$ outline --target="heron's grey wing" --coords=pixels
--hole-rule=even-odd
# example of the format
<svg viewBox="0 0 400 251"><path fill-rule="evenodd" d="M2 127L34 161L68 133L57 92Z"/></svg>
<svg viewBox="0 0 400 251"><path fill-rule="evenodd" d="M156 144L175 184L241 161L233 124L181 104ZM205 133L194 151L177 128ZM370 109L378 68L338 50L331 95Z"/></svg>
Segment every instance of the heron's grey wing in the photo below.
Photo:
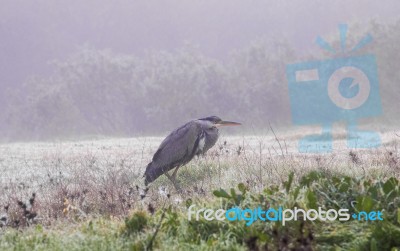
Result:
<svg viewBox="0 0 400 251"><path fill-rule="evenodd" d="M202 131L201 126L194 121L192 121L175 130L169 135L163 141L154 155L151 163L149 163L145 171L146 183L152 182L153 181L166 172L178 166L185 164L191 160L195 155L197 146L199 142L199 137Z"/></svg>

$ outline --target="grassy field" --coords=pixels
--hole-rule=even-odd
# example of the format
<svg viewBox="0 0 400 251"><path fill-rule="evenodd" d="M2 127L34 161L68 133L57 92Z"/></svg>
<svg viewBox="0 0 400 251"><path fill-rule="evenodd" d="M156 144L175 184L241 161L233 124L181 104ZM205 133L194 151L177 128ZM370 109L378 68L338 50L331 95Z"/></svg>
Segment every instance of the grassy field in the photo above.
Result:
<svg viewBox="0 0 400 251"><path fill-rule="evenodd" d="M147 249L166 250L396 250L400 245L400 163L399 138L394 131L382 133L383 146L377 149L365 150L350 150L346 148L343 133L335 136L334 152L327 154L301 154L297 152L298 132L273 134L269 132L262 136L222 137L216 146L203 157L197 158L181 169L177 176L184 191L177 192L166 178L162 177L152 184L145 194L142 176L146 165L162 139L157 137L35 143L17 143L0 145L0 250L143 250ZM343 222L293 221L284 226L280 223L255 221L250 227L243 221L234 222L224 221L188 221L187 212L190 205L215 209L228 208L234 206L254 208L261 206L265 208L283 206L287 208L299 207L304 209L323 208L348 208L351 212L383 210L385 220L378 222L354 221Z"/></svg>

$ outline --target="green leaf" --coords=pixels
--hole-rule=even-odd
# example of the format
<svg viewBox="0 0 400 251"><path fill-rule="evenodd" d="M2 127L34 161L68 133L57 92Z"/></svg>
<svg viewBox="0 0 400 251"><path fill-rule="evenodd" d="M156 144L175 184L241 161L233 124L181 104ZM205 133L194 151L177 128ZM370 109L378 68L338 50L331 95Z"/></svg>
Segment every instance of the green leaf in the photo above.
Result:
<svg viewBox="0 0 400 251"><path fill-rule="evenodd" d="M345 182L349 184L353 182L351 181L353 181L351 177L347 176L346 176L343 178L344 182Z"/></svg>
<svg viewBox="0 0 400 251"><path fill-rule="evenodd" d="M376 186L372 186L368 189L368 193L372 198L377 199L378 199L378 188Z"/></svg>
<svg viewBox="0 0 400 251"><path fill-rule="evenodd" d="M235 189L233 188L230 189L231 197L236 200L237 195Z"/></svg>
<svg viewBox="0 0 400 251"><path fill-rule="evenodd" d="M386 202L388 203L393 201L397 198L399 197L398 194L399 193L395 190L392 190L388 195L387 193L387 198Z"/></svg>
<svg viewBox="0 0 400 251"><path fill-rule="evenodd" d="M374 204L374 202L372 198L368 196L365 196L363 200L363 210L367 212L368 212L372 211Z"/></svg>
<svg viewBox="0 0 400 251"><path fill-rule="evenodd" d="M332 177L332 183L336 185L337 184L341 184L341 179L340 179L337 177Z"/></svg>
<svg viewBox="0 0 400 251"><path fill-rule="evenodd" d="M36 231L42 233L43 231L43 226L41 224L37 224L39 225L36 225Z"/></svg>
<svg viewBox="0 0 400 251"><path fill-rule="evenodd" d="M239 205L243 199L243 196L241 195L237 195L237 198L236 196L235 201L236 205Z"/></svg>
<svg viewBox="0 0 400 251"><path fill-rule="evenodd" d="M233 188L231 188L230 191L231 195L231 199L233 199L234 200L236 205L239 205L243 198L243 196L239 194L239 195L237 194L235 189Z"/></svg>
<svg viewBox="0 0 400 251"><path fill-rule="evenodd" d="M373 209L374 204L374 200L371 197L367 196L361 196L357 198L357 206L356 206L359 211L364 211L368 213L369 212Z"/></svg>
<svg viewBox="0 0 400 251"><path fill-rule="evenodd" d="M238 186L239 191L243 192L241 193L244 194L245 194L247 190L246 186L242 183L239 183Z"/></svg>
<svg viewBox="0 0 400 251"><path fill-rule="evenodd" d="M188 199L187 199L185 203L187 208L189 208L193 203L192 199L190 198Z"/></svg>
<svg viewBox="0 0 400 251"><path fill-rule="evenodd" d="M350 185L347 183L345 182L341 184L339 188L339 192L344 193L344 192L348 192Z"/></svg>
<svg viewBox="0 0 400 251"><path fill-rule="evenodd" d="M289 193L293 180L294 176L294 172L291 172L289 175L288 181L286 181L284 182L284 186L286 190L287 193Z"/></svg>
<svg viewBox="0 0 400 251"><path fill-rule="evenodd" d="M219 189L221 190L214 190L213 192L214 196L221 198L225 198L229 199L231 198L229 194L223 189Z"/></svg>
<svg viewBox="0 0 400 251"><path fill-rule="evenodd" d="M321 178L321 174L320 173L316 171L312 171L307 175L302 177L300 183L301 186L308 186L315 181L319 180Z"/></svg>
<svg viewBox="0 0 400 251"><path fill-rule="evenodd" d="M392 177L386 181L383 186L383 190L386 195L387 195L392 191L396 189L397 185L398 182L396 178Z"/></svg>
<svg viewBox="0 0 400 251"><path fill-rule="evenodd" d="M399 223L400 225L400 208L398 208L397 211L397 223Z"/></svg>
<svg viewBox="0 0 400 251"><path fill-rule="evenodd" d="M293 195L293 199L296 200L298 196L300 191L300 187L296 187L296 189L294 191Z"/></svg>
<svg viewBox="0 0 400 251"><path fill-rule="evenodd" d="M370 246L370 250L373 251L378 251L377 244L376 240L373 238L371 240Z"/></svg>
<svg viewBox="0 0 400 251"><path fill-rule="evenodd" d="M310 190L308 190L306 196L307 200L307 204L308 208L313 209L317 209L317 198L314 192Z"/></svg>
<svg viewBox="0 0 400 251"><path fill-rule="evenodd" d="M264 193L266 193L268 195L273 195L279 191L279 187L274 185L272 185L264 189Z"/></svg>

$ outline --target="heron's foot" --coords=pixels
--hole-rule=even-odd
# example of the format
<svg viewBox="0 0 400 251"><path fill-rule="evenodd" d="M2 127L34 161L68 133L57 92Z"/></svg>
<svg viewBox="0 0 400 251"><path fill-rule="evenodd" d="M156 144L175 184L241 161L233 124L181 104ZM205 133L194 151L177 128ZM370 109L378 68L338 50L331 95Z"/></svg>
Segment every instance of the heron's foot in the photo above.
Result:
<svg viewBox="0 0 400 251"><path fill-rule="evenodd" d="M170 175L167 173L165 173L165 174L172 183L177 192L181 192L182 191L179 185L179 184L176 179L176 171L178 170L175 170L172 175Z"/></svg>

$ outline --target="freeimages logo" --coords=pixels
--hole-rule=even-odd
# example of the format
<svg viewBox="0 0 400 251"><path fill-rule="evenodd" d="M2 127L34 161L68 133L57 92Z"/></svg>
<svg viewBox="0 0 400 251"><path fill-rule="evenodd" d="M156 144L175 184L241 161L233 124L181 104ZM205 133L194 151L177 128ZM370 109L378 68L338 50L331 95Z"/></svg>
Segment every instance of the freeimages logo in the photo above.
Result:
<svg viewBox="0 0 400 251"><path fill-rule="evenodd" d="M227 220L230 221L245 221L247 226L251 226L255 221L259 220L264 222L268 221L275 222L280 221L284 227L287 221L299 220L312 221L318 220L323 221L333 221L337 220L342 221L347 221L351 218L361 221L383 221L383 215L381 211L362 212L350 214L348 209L338 209L340 210L333 209L325 210L319 207L318 210L314 209L305 210L300 208L295 207L294 209L284 209L283 207L275 208L269 208L265 210L260 207L254 209L234 207L228 210L220 209L216 210L202 208L195 210L196 205L191 205L188 209L188 220L191 221L193 216L199 222L200 217L208 221L216 220L221 221Z"/></svg>
<svg viewBox="0 0 400 251"><path fill-rule="evenodd" d="M306 136L299 141L299 152L332 152L332 123L343 120L347 122L347 147L352 148L369 148L381 146L380 136L374 131L362 131L357 129L357 121L362 118L377 116L382 113L376 62L375 56L371 55L356 56L337 58L320 61L305 62L287 65L286 73L288 81L293 123L297 125L305 125L318 124L322 125L322 134ZM372 41L372 36L368 35L361 40L351 51L346 51L346 43L347 25L339 25L342 54L351 54ZM317 44L326 51L336 54L335 50L326 42L318 36Z"/></svg>

